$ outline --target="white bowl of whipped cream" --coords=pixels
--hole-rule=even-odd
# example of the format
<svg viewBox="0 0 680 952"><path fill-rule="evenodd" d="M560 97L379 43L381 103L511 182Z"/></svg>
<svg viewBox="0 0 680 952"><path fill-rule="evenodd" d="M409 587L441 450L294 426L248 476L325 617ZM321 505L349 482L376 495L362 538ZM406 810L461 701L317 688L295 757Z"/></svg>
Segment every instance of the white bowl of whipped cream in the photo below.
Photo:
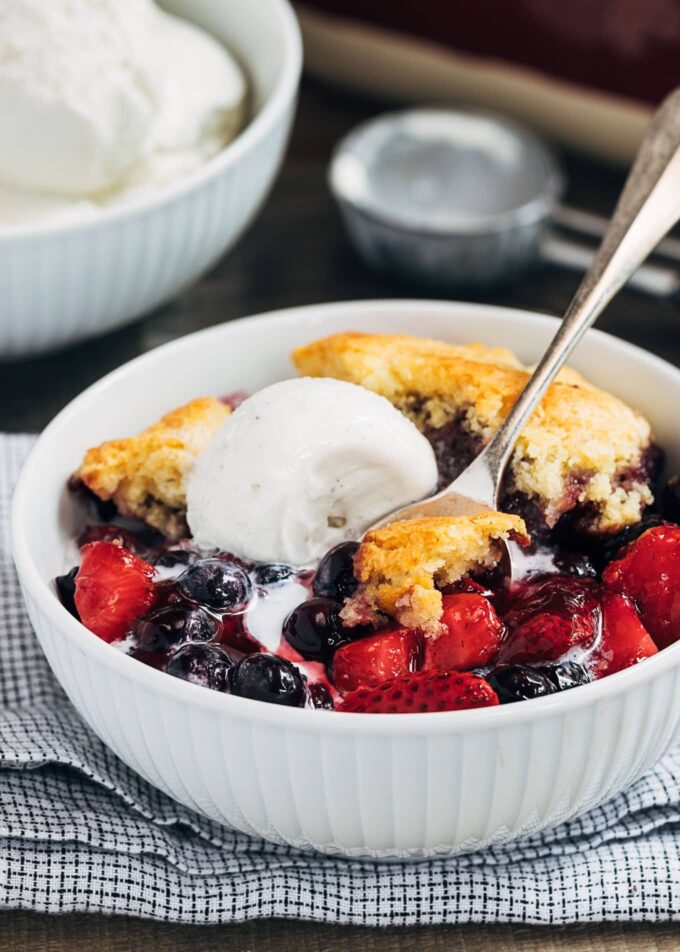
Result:
<svg viewBox="0 0 680 952"><path fill-rule="evenodd" d="M192 283L231 247L254 217L274 179L284 151L294 111L302 59L299 27L286 0L135 0L0 0L0 358L14 358L51 349L115 328L152 310Z"/></svg>

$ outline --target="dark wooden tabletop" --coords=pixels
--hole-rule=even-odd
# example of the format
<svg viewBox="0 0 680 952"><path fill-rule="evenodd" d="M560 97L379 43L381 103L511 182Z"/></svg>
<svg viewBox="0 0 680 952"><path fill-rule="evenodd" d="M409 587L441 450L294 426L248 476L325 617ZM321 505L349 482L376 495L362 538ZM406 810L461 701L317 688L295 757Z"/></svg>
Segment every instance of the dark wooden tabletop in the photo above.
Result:
<svg viewBox="0 0 680 952"><path fill-rule="evenodd" d="M83 388L128 359L173 338L219 322L275 308L337 300L434 296L415 286L371 274L350 249L324 181L330 149L342 134L386 104L359 102L308 83L303 88L298 116L288 157L274 190L260 217L235 250L194 288L141 322L85 344L36 359L0 365L0 431L38 431ZM78 952L82 950L190 949L215 950L275 949L279 952L343 952L350 949L381 950L447 950L504 952L511 949L570 950L667 950L680 948L680 934L671 926L611 925L539 930L520 926L410 929L384 932L274 921L198 929L99 916L47 917L18 911L0 913L0 951ZM600 321L599 326L680 364L680 335L677 306L624 290ZM575 274L548 268L478 300L557 314L562 313L579 280ZM564 158L570 181L568 201L603 214L610 211L623 181L621 173L569 155Z"/></svg>

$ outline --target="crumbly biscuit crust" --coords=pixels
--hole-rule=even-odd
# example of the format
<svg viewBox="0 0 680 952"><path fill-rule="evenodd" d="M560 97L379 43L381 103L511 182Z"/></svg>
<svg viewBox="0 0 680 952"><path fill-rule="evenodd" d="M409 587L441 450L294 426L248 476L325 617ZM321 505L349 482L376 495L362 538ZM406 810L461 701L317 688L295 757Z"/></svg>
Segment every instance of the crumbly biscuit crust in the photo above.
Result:
<svg viewBox="0 0 680 952"><path fill-rule="evenodd" d="M159 421L133 437L109 441L87 451L80 467L74 475L76 482L81 482L102 500L112 500L122 515L140 519L174 540L187 534L185 476L196 458L209 443L231 412L230 407L213 397L195 399L169 412Z"/></svg>
<svg viewBox="0 0 680 952"><path fill-rule="evenodd" d="M612 532L639 520L642 510L654 500L644 470L644 455L651 442L650 425L644 417L607 392L590 385L578 372L568 369L560 373L519 437L509 468L511 488L538 502L547 525L552 527L563 513L577 507L592 509L592 531ZM511 352L478 344L459 346L409 336L344 333L319 340L294 350L292 357L297 368L303 375L337 377L366 387L387 397L422 429L438 428L454 420L484 442L489 440L509 411L530 375Z"/></svg>
<svg viewBox="0 0 680 952"><path fill-rule="evenodd" d="M494 567L500 556L499 540L511 538L524 544L529 542L524 521L517 516L491 511L479 515L454 518L445 517L416 519L384 526L368 533L357 552L354 563L355 576L360 584L356 593L342 608L342 620L349 626L378 623L381 615L388 615L407 627L419 629L433 638L439 634L442 609L441 588L454 583L475 570Z"/></svg>

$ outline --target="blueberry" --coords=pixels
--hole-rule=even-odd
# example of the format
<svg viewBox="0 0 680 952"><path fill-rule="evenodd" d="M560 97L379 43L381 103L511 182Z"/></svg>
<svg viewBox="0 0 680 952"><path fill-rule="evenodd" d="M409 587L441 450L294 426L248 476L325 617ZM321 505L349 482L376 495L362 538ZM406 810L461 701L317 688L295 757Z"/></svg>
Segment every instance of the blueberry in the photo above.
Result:
<svg viewBox="0 0 680 952"><path fill-rule="evenodd" d="M289 644L297 650L304 659L327 662L337 647L351 640L351 634L343 628L340 621L338 604L329 598L315 597L297 606L287 617L283 626L283 634Z"/></svg>
<svg viewBox="0 0 680 952"><path fill-rule="evenodd" d="M322 683L313 683L308 686L309 702L309 706L317 709L334 710L334 706L332 698L327 688Z"/></svg>
<svg viewBox="0 0 680 952"><path fill-rule="evenodd" d="M680 524L680 476L676 475L668 480L663 489L661 496L661 510L664 517L668 520L674 523Z"/></svg>
<svg viewBox="0 0 680 952"><path fill-rule="evenodd" d="M354 557L359 547L359 542L345 542L334 547L324 556L319 565L313 583L314 595L342 600L352 595L355 591L358 584L354 577L353 570Z"/></svg>
<svg viewBox="0 0 680 952"><path fill-rule="evenodd" d="M228 678L229 669L233 667L234 663L228 652L217 646L197 643L191 643L179 648L172 656L165 666L165 671L172 676L222 692L229 691Z"/></svg>
<svg viewBox="0 0 680 952"><path fill-rule="evenodd" d="M213 557L197 562L182 573L177 582L177 588L184 597L199 604L218 611L238 613L245 609L251 596L252 586L247 574L239 565Z"/></svg>
<svg viewBox="0 0 680 952"><path fill-rule="evenodd" d="M645 513L639 522L629 526L606 540L603 546L603 556L605 562L609 562L619 557L623 548L638 538L650 528L669 524L669 520L655 513Z"/></svg>
<svg viewBox="0 0 680 952"><path fill-rule="evenodd" d="M140 619L135 623L134 630L138 647L144 651L162 651L187 641L209 641L217 635L218 621L201 608L193 609L177 606L163 608Z"/></svg>
<svg viewBox="0 0 680 952"><path fill-rule="evenodd" d="M74 597L75 595L75 579L79 569L77 565L64 575L56 577L55 582L59 599L63 605L75 618L79 619L79 614L75 605Z"/></svg>
<svg viewBox="0 0 680 952"><path fill-rule="evenodd" d="M555 693L555 686L547 674L538 669L519 664L510 664L497 667L485 678L498 695L501 704L510 703L539 697Z"/></svg>
<svg viewBox="0 0 680 952"><path fill-rule="evenodd" d="M547 676L553 685L555 691L560 691L566 690L591 682L591 677L582 665L575 662L562 662L560 663L539 666L539 671Z"/></svg>
<svg viewBox="0 0 680 952"><path fill-rule="evenodd" d="M110 500L101 500L94 492L87 488L83 482L76 476L72 476L67 483L69 491L77 494L93 508L100 521L104 522L108 522L117 515L117 506Z"/></svg>
<svg viewBox="0 0 680 952"><path fill-rule="evenodd" d="M272 563L257 566L254 571L256 584L264 587L278 585L293 576L296 571L294 567L281 563Z"/></svg>
<svg viewBox="0 0 680 952"><path fill-rule="evenodd" d="M235 695L274 704L299 707L304 706L306 698L305 680L297 668L288 661L267 653L257 653L245 657L231 669L229 676L230 691Z"/></svg>
<svg viewBox="0 0 680 952"><path fill-rule="evenodd" d="M580 578L596 578L598 574L596 567L586 554L566 551L557 551L553 557L553 562L555 567L561 575L568 575Z"/></svg>
<svg viewBox="0 0 680 952"><path fill-rule="evenodd" d="M164 548L153 560L153 563L160 567L172 568L178 565L183 565L188 566L194 564L200 557L199 553L194 550L188 549L181 546Z"/></svg>

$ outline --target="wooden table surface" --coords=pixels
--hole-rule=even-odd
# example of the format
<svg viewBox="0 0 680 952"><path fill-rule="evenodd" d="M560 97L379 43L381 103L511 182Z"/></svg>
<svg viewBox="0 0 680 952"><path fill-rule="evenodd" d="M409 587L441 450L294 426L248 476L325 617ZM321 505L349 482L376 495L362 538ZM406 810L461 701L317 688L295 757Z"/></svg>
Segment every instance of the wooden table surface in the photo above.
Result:
<svg viewBox="0 0 680 952"><path fill-rule="evenodd" d="M275 189L257 222L230 256L183 296L141 322L97 340L45 357L0 366L0 431L39 431L65 403L98 377L136 355L173 338L219 322L275 308L328 301L389 297L427 297L421 289L370 273L350 249L325 184L325 169L333 143L356 123L378 111L384 104L357 102L309 83L303 86L299 114L288 156ZM480 927L447 927L377 931L278 921L201 928L172 926L112 917L72 915L53 918L15 910L0 914L0 951L73 952L97 950L267 950L307 952L426 950L430 952L505 952L509 950L676 950L680 948L680 931L669 925L598 925L541 929L518 926ZM625 290L597 325L680 364L680 328L676 328L678 308ZM579 280L573 273L547 269L477 300L560 314ZM610 211L623 181L619 173L580 159L565 157L570 180L568 199L576 205L606 213Z"/></svg>

